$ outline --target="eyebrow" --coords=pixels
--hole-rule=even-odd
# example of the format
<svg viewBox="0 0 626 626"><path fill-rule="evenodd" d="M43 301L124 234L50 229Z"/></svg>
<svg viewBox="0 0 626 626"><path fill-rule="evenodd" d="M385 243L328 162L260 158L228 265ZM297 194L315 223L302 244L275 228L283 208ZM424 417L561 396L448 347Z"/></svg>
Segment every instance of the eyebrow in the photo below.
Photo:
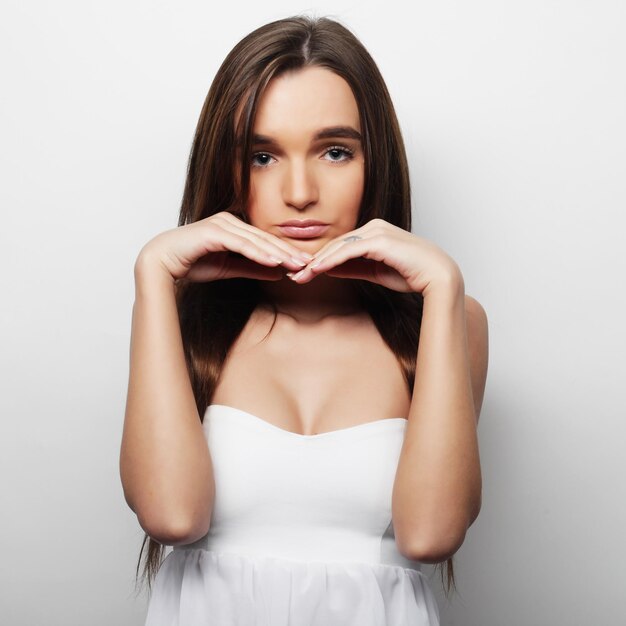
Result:
<svg viewBox="0 0 626 626"><path fill-rule="evenodd" d="M331 138L344 138L362 141L362 136L357 130L350 126L334 126L323 128L317 131L313 137L314 141ZM257 145L272 146L276 146L277 144L276 140L268 136L256 134L252 135L252 144Z"/></svg>

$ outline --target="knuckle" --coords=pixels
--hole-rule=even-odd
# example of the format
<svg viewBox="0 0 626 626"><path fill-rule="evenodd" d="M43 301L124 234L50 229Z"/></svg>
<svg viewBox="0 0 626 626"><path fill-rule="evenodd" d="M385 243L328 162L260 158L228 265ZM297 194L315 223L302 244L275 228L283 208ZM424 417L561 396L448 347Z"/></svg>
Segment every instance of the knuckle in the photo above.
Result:
<svg viewBox="0 0 626 626"><path fill-rule="evenodd" d="M213 215L208 218L207 223L210 224L216 224L222 223L226 221L226 219L222 212Z"/></svg>
<svg viewBox="0 0 626 626"><path fill-rule="evenodd" d="M372 230L372 238L380 239L382 238L386 238L387 236L387 232L381 227L376 227L376 228Z"/></svg>
<svg viewBox="0 0 626 626"><path fill-rule="evenodd" d="M258 251L258 247L251 242L247 240L244 240L244 242L240 247L240 251L247 256L252 254L256 254Z"/></svg>
<svg viewBox="0 0 626 626"><path fill-rule="evenodd" d="M373 249L379 249L391 246L390 236L386 233L377 233L369 238L370 242L370 247Z"/></svg>
<svg viewBox="0 0 626 626"><path fill-rule="evenodd" d="M224 230L221 225L216 221L211 221L203 225L202 233L206 236L211 238L221 231L225 231Z"/></svg>

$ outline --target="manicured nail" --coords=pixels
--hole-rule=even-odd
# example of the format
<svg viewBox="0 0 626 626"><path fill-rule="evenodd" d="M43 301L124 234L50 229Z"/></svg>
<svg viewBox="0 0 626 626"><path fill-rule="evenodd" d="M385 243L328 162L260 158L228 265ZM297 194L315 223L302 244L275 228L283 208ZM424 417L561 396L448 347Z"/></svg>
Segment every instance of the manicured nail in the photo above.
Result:
<svg viewBox="0 0 626 626"><path fill-rule="evenodd" d="M306 261L304 261L295 257L292 257L293 262L301 266L302 267L306 265L307 264Z"/></svg>
<svg viewBox="0 0 626 626"><path fill-rule="evenodd" d="M292 280L296 280L301 277L304 273L305 270L298 271L295 275L291 276Z"/></svg>

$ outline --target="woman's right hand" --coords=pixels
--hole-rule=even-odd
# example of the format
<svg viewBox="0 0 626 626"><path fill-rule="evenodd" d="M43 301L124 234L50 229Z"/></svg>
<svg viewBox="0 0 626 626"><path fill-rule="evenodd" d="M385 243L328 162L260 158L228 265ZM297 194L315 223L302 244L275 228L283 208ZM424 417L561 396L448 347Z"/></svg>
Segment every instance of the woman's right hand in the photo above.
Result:
<svg viewBox="0 0 626 626"><path fill-rule="evenodd" d="M157 265L174 280L184 278L193 282L207 282L227 278L244 277L265 280L281 280L284 275L283 265L293 271L301 269L314 257L272 234L244 222L228 211L223 211L201 220L163 232L152 239L141 249L136 262L136 269L140 264Z"/></svg>

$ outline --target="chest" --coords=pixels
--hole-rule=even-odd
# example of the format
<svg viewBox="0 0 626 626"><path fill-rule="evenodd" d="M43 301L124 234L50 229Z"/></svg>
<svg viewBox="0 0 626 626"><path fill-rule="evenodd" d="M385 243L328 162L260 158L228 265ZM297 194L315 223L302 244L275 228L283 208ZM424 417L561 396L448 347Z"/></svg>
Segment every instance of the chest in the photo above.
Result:
<svg viewBox="0 0 626 626"><path fill-rule="evenodd" d="M309 326L277 322L269 333L272 319L252 317L231 349L212 398L212 403L236 407L247 411L285 430L303 434L317 434L376 420L407 415L410 402L410 397L399 362L383 339L369 316L364 315L335 322Z"/></svg>
<svg viewBox="0 0 626 626"><path fill-rule="evenodd" d="M391 522L392 491L406 423L403 418L376 421L356 427L305 437L270 426L254 416L227 406L211 405L205 415L204 428L211 453L216 491L207 548L224 552L239 552L251 557L264 554L308 561L320 559L381 562L381 541Z"/></svg>

